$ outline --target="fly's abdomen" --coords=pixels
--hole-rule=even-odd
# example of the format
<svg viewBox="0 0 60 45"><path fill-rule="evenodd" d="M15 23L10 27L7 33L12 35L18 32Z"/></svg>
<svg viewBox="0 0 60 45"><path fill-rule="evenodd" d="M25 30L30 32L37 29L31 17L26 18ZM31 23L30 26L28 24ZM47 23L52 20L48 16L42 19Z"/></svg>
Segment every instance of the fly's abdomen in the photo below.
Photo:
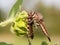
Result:
<svg viewBox="0 0 60 45"><path fill-rule="evenodd" d="M28 35L32 40L34 38L33 27L31 25L28 25L28 31L29 29Z"/></svg>

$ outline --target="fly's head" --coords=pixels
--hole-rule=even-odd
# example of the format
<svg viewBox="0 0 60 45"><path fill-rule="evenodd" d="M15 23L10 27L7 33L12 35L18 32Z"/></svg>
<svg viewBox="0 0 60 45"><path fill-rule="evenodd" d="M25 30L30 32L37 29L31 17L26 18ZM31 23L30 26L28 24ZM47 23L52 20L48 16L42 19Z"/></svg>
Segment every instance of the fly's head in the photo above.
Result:
<svg viewBox="0 0 60 45"><path fill-rule="evenodd" d="M31 21L35 21L36 23L43 22L43 18L42 14L41 14L37 12L29 12L28 14L28 18L32 19L31 20Z"/></svg>

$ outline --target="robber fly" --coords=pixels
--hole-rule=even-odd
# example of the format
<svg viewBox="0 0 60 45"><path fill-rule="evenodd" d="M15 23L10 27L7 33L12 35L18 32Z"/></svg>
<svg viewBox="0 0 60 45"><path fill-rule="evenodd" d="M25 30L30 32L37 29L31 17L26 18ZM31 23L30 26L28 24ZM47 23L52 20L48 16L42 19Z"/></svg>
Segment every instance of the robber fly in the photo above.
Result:
<svg viewBox="0 0 60 45"><path fill-rule="evenodd" d="M43 16L38 12L29 12L28 15L28 24L27 28L29 29L29 34L28 35L32 40L34 37L33 27L31 27L35 24L33 23L37 23L37 25L41 27L42 31L46 37L47 37L50 42L51 40L49 36L46 28L44 23Z"/></svg>

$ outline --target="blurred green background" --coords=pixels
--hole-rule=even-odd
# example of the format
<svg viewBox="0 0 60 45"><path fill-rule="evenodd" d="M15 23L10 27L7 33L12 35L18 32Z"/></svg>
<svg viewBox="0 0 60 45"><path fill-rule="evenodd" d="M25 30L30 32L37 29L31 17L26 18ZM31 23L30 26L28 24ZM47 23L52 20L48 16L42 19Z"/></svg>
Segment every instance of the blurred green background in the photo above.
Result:
<svg viewBox="0 0 60 45"><path fill-rule="evenodd" d="M50 42L48 41L48 39L44 36L44 34L42 33L41 29L35 32L35 36L33 40L30 41L32 42L32 45L41 45L42 41L45 41L49 43L49 45L53 45L57 43L57 45L60 45L60 9L56 8L53 4L52 6L46 6L44 3L41 2L41 1L40 2L38 1L38 3L35 4L35 6L33 6L34 8L31 8L31 6L29 7L29 5L25 4L29 2L26 0L26 1L24 0L25 2L23 2L23 6L22 6L22 9L24 9L30 11L30 10L36 10L36 11L39 11L44 16L44 21L45 21L46 26L52 41ZM10 43L15 45L28 45L28 41L27 41L27 38L25 36L22 36L22 37L18 37L10 32L10 24L3 28L3 27L0 27L0 42L7 42L7 43ZM3 21L8 17L8 14L10 10L14 3L15 3L15 1L11 1L12 4L12 6L10 5L10 8L7 7L4 7L4 8L6 8L5 10L3 10L3 8L0 8L0 22ZM0 4L0 7L1 7L2 4ZM32 2L32 5L33 5L33 2ZM6 12L4 11L7 10ZM28 8L27 7L28 6ZM3 2L3 1L2 1ZM31 2L31 1L30 2ZM1 2L0 2L1 3ZM57 2L58 3L58 2ZM6 4L5 4L6 5ZM27 5L27 6L26 5ZM2 6L3 7L3 6ZM26 6L26 7L25 6ZM8 8L8 9L7 8ZM31 9L30 9L31 8ZM9 9L9 10L8 10Z"/></svg>

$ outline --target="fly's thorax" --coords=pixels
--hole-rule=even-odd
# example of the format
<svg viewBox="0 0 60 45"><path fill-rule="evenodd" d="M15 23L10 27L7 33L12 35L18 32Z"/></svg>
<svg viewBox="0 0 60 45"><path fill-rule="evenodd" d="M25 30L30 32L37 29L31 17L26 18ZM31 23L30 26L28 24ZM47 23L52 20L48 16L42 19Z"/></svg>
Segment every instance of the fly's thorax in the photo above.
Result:
<svg viewBox="0 0 60 45"><path fill-rule="evenodd" d="M38 13L40 12L35 12L33 16L32 15L33 19L33 21L34 19L36 23L37 21L37 23L41 21L43 21L43 17L42 14Z"/></svg>

